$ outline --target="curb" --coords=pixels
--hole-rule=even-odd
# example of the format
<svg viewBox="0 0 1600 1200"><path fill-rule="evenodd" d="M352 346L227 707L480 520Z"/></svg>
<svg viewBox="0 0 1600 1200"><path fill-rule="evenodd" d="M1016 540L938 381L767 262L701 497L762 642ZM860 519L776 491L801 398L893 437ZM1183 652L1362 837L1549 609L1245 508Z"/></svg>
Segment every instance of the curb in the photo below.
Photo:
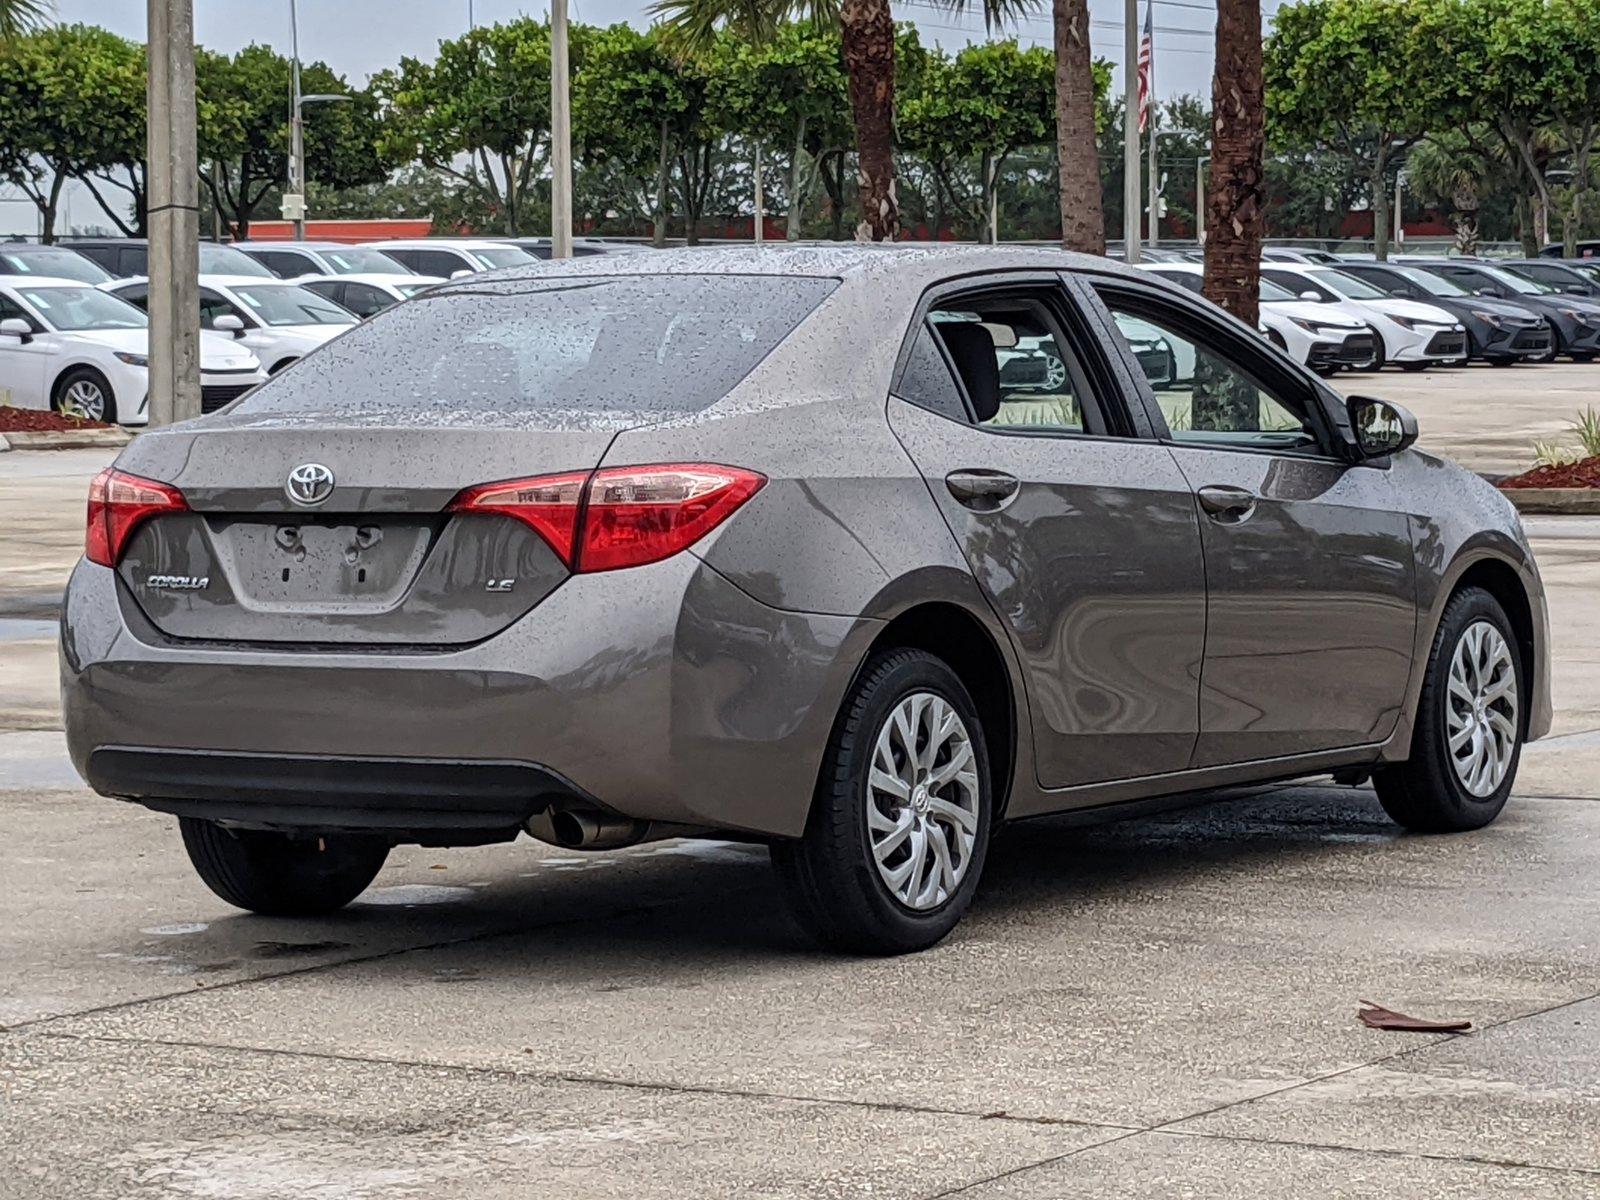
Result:
<svg viewBox="0 0 1600 1200"><path fill-rule="evenodd" d="M130 443L133 435L123 427L62 431L17 431L0 434L0 450L61 450L65 449L121 447Z"/></svg>
<svg viewBox="0 0 1600 1200"><path fill-rule="evenodd" d="M1600 488L1510 488L1501 490L1519 512L1529 514L1600 515Z"/></svg>

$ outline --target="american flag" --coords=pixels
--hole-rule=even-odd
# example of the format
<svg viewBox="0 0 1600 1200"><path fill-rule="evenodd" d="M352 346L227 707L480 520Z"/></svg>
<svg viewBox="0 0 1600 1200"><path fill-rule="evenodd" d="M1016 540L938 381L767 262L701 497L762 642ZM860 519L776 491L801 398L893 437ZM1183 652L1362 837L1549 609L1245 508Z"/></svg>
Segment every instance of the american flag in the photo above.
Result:
<svg viewBox="0 0 1600 1200"><path fill-rule="evenodd" d="M1138 108L1138 129L1141 134L1147 131L1150 122L1152 61L1153 55L1153 0L1148 0L1144 25L1138 53L1137 66Z"/></svg>

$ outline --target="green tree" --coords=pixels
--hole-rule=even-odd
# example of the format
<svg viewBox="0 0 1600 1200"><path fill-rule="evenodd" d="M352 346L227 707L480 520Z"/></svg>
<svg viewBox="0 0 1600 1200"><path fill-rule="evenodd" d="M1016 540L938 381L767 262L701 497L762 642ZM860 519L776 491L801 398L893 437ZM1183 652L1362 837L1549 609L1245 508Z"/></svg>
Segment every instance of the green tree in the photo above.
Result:
<svg viewBox="0 0 1600 1200"><path fill-rule="evenodd" d="M377 74L370 85L381 103L383 121L378 148L395 161L415 162L458 179L494 217L495 225L507 233L524 232L530 199L548 165L550 52L548 25L523 18L505 24L477 27L460 38L443 42L433 63L405 57L397 69ZM590 29L577 23L571 27L571 59L575 73L581 73Z"/></svg>
<svg viewBox="0 0 1600 1200"><path fill-rule="evenodd" d="M896 52L899 39L888 0L655 0L651 11L661 17L675 39L690 52L708 52L719 29L758 45L770 42L783 22L794 16L819 24L837 21L854 131L861 220L855 233L860 240L892 240L897 236L900 218L895 179ZM1034 8L1038 0L981 0L986 24L993 28L1011 16ZM967 10L969 0L950 0L950 7L957 12Z"/></svg>
<svg viewBox="0 0 1600 1200"><path fill-rule="evenodd" d="M939 54L932 59L917 92L905 98L899 125L902 144L928 162L950 198L974 217L982 230L982 240L990 240L988 215L993 211L997 182L1008 159L1018 148L1050 141L1055 114L1055 67L1052 52L1041 47L1023 49L1010 40L968 46L951 59ZM951 165L977 158L976 205L956 178Z"/></svg>
<svg viewBox="0 0 1600 1200"><path fill-rule="evenodd" d="M96 26L50 26L0 40L0 175L25 195L38 209L45 241L53 240L60 196L69 179L86 179L142 158L144 134L143 55L139 47Z"/></svg>
<svg viewBox="0 0 1600 1200"><path fill-rule="evenodd" d="M200 109L209 114L199 137L200 179L241 239L248 236L250 224L270 194L281 188L288 175L292 84L292 61L267 46L252 45L230 57L201 49L196 56L196 86ZM378 102L370 92L356 91L322 62L301 64L302 94L340 94L352 97L346 102L316 104L304 107L304 134L308 179L335 188L380 181L386 176L386 162L378 147Z"/></svg>
<svg viewBox="0 0 1600 1200"><path fill-rule="evenodd" d="M1408 149L1428 129L1428 115L1418 103L1417 72L1421 55L1432 52L1417 39L1412 0L1306 0L1279 10L1264 55L1268 122L1279 149L1317 148L1344 156L1367 180L1377 258L1388 258L1392 175Z"/></svg>
<svg viewBox="0 0 1600 1200"><path fill-rule="evenodd" d="M728 133L779 149L786 162L784 189L787 212L787 238L800 238L805 208L822 180L823 161L830 156L842 157L851 135L847 89L837 25L790 21L779 26L767 41L755 45L729 35L719 38L708 64L707 98L713 121Z"/></svg>
<svg viewBox="0 0 1600 1200"><path fill-rule="evenodd" d="M578 156L588 173L601 173L612 183L607 193L652 219L655 245L663 245L673 208L673 179L685 148L698 140L704 120L706 81L692 64L681 63L664 48L659 31L642 33L622 23L594 34L573 83L573 117Z"/></svg>

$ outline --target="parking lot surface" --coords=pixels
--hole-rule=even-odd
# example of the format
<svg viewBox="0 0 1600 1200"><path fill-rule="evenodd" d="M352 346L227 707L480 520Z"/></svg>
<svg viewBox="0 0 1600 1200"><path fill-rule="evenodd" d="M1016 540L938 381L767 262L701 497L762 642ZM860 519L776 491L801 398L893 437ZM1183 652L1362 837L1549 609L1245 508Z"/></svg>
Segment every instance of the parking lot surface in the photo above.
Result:
<svg viewBox="0 0 1600 1200"><path fill-rule="evenodd" d="M818 953L782 912L763 849L695 840L586 857L533 843L455 851L401 848L358 904L314 923L244 916L219 902L193 876L170 819L88 794L65 761L54 697L53 601L79 548L83 489L105 453L0 454L0 930L0 1197L858 1197L1260 1196L1264 1197L1600 1197L1600 609L1600 518L1531 518L1528 523L1551 596L1557 717L1553 736L1526 751L1516 797L1490 830L1446 839L1401 835L1367 791L1314 782L1216 797L1183 812L1084 829L1049 820L1010 829L996 841L972 916L945 944L907 959L853 960ZM1484 470L1524 466L1526 442L1553 434L1600 384L1600 366L1341 379L1416 407L1430 443ZM1419 1016L1472 1020L1466 1036L1381 1033L1356 1021L1362 1000Z"/></svg>

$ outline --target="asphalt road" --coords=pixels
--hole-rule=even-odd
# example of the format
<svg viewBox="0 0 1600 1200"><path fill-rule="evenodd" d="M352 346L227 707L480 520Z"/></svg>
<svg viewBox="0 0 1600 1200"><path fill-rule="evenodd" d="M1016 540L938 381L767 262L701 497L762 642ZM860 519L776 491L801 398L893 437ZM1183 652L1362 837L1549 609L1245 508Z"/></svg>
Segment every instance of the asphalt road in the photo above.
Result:
<svg viewBox="0 0 1600 1200"><path fill-rule="evenodd" d="M360 902L326 922L266 920L228 910L192 876L169 819L87 794L63 758L54 695L51 598L77 549L83 485L104 454L0 454L0 1164L0 1197L458 1198L477 1197L1312 1197L1600 1197L1600 604L1600 519L1552 518L1528 522L1550 587L1556 650L1557 735L1528 749L1516 798L1491 830L1447 839L1400 835L1366 791L1312 784L1247 792L1176 814L1083 830L1046 820L1011 829L996 843L974 913L946 944L910 959L858 961L817 953L783 914L761 849L678 841L589 857L523 842L478 850L400 850ZM1379 1033L1355 1019L1362 1000L1421 1016L1472 1020L1466 1036ZM1417 379L1384 374L1381 391L1404 401Z"/></svg>

